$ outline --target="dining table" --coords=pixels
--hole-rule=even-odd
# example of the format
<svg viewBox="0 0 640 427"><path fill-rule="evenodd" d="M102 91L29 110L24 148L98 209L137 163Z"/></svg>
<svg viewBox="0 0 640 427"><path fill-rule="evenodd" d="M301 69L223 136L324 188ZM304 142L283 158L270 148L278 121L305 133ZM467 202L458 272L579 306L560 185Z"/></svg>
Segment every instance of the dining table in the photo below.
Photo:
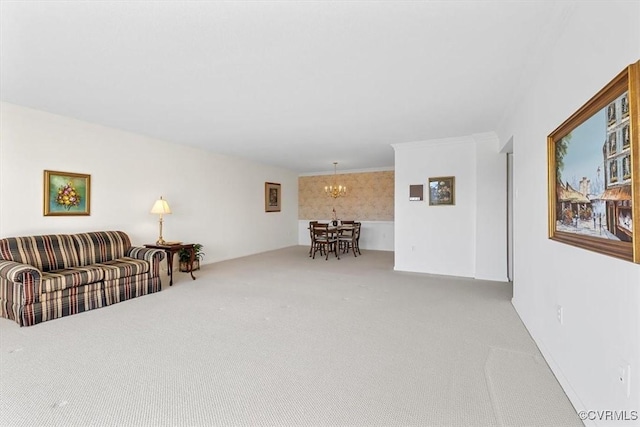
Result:
<svg viewBox="0 0 640 427"><path fill-rule="evenodd" d="M352 231L356 228L354 224L341 224L333 225L331 222L327 223L318 222L317 224L322 225L327 225L328 232L336 236L341 234L346 231ZM312 247L310 248L309 255L311 255L313 248L313 240L312 243ZM336 255L339 260L339 256L337 253L338 249L336 246ZM313 233L311 233L311 238L313 239ZM311 230L311 227L307 227L308 230Z"/></svg>

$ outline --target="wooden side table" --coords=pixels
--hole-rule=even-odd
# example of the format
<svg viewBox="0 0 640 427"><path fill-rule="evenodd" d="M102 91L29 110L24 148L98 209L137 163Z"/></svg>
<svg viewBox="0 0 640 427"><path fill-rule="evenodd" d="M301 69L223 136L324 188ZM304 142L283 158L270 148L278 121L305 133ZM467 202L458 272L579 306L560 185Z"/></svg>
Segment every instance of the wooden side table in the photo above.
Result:
<svg viewBox="0 0 640 427"><path fill-rule="evenodd" d="M172 286L173 280L173 258L174 254L178 252L182 249L185 249L190 252L189 268L189 272L193 280L197 279L193 274L193 265L195 258L194 244L181 244L165 245L149 244L145 244L144 247L154 249L159 249L164 251L167 255L167 271L170 278L170 286Z"/></svg>

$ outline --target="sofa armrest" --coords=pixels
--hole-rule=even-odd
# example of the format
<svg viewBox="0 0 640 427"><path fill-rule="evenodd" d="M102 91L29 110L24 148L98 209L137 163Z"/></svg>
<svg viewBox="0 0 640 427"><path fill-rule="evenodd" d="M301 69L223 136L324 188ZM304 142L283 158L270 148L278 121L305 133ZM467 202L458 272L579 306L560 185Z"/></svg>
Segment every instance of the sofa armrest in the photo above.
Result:
<svg viewBox="0 0 640 427"><path fill-rule="evenodd" d="M144 260L150 263L150 268L149 273L150 277L159 277L160 273L160 261L165 258L165 253L163 250L146 248L142 247L131 247L127 252L126 256L136 259Z"/></svg>
<svg viewBox="0 0 640 427"><path fill-rule="evenodd" d="M159 262L164 259L165 255L165 251L158 249L153 249L141 247L131 247L127 252L126 256L136 259L146 260L152 263L155 262Z"/></svg>
<svg viewBox="0 0 640 427"><path fill-rule="evenodd" d="M30 304L39 301L41 290L41 284L42 272L32 265L6 260L0 260L0 278L12 283L17 284L21 289L20 304Z"/></svg>
<svg viewBox="0 0 640 427"><path fill-rule="evenodd" d="M0 277L11 282L20 283L24 283L34 279L39 281L42 275L42 273L35 267L31 265L7 260L0 260ZM28 275L32 277L25 277Z"/></svg>

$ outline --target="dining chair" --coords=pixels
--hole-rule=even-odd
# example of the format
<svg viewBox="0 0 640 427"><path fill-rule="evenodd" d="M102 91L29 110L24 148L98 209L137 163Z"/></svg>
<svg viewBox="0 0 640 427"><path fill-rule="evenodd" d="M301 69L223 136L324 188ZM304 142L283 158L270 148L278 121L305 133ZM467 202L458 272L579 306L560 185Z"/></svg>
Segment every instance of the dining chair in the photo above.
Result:
<svg viewBox="0 0 640 427"><path fill-rule="evenodd" d="M359 254L361 255L359 247L359 241L361 233L361 222L357 221L353 223L355 224L353 225L357 225L357 233L356 240L355 240L358 253Z"/></svg>
<svg viewBox="0 0 640 427"><path fill-rule="evenodd" d="M309 223L309 227L308 227L310 234L310 240L311 242L309 252L309 257L311 257L314 246L314 234L313 229L314 225L318 224L318 221L310 221Z"/></svg>
<svg viewBox="0 0 640 427"><path fill-rule="evenodd" d="M338 236L344 235L346 238L346 236L350 236L352 234L352 230L350 229L344 229L340 227L338 229ZM340 223L341 226L346 226L351 227L356 222L353 220L341 220ZM343 245L339 238L339 247Z"/></svg>
<svg viewBox="0 0 640 427"><path fill-rule="evenodd" d="M342 252L347 252L352 251L355 257L359 254L361 255L359 248L359 240L361 225L362 224L358 222L354 222L352 228L346 229L341 232L338 236L338 245Z"/></svg>
<svg viewBox="0 0 640 427"><path fill-rule="evenodd" d="M319 250L321 254L325 254L325 260L328 260L328 256L330 252L334 252L337 258L340 259L337 247L338 246L337 233L329 228L328 224L324 224L316 223L313 227L313 245L312 258L315 259L315 253Z"/></svg>

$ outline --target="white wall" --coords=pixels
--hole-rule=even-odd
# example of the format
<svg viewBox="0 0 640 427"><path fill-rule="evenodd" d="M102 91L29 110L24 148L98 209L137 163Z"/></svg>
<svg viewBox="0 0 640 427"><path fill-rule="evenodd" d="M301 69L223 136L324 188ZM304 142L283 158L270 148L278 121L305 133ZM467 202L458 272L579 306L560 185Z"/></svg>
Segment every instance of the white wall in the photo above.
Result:
<svg viewBox="0 0 640 427"><path fill-rule="evenodd" d="M524 77L528 84L498 130L501 142L506 143L512 136L514 143L515 219L514 305L577 410L640 410L640 266L613 258L552 241L547 238L547 165L546 136L628 65L640 59L640 1L577 2L546 49L542 49L535 68ZM620 367L631 364L631 395L627 397L624 384L620 382ZM587 425L640 425L640 421L621 423L588 420ZM557 319L557 305L563 306L563 325ZM634 173L640 173L636 164Z"/></svg>
<svg viewBox="0 0 640 427"><path fill-rule="evenodd" d="M395 186L395 270L468 277L492 280L506 280L506 180L504 155L499 154L497 136L491 133L485 134L428 141L394 144L396 177ZM429 206L428 201L428 177L455 176L455 206ZM408 201L410 184L424 184L425 201Z"/></svg>
<svg viewBox="0 0 640 427"><path fill-rule="evenodd" d="M478 134L473 136L476 142L476 217L475 278L489 280L507 281L508 277L507 264L507 163L506 154L499 152L498 136L494 133Z"/></svg>
<svg viewBox="0 0 640 427"><path fill-rule="evenodd" d="M158 217L149 213L154 201L161 195L170 203L173 214L164 217L164 239L204 244L205 264L297 244L298 177L296 173L243 160L171 143L2 102L0 106L0 237L49 233L70 233L91 230L122 230L129 234L134 245L155 242L158 236ZM44 169L91 174L91 216L43 217L43 173ZM264 213L264 181L282 183L282 213Z"/></svg>

